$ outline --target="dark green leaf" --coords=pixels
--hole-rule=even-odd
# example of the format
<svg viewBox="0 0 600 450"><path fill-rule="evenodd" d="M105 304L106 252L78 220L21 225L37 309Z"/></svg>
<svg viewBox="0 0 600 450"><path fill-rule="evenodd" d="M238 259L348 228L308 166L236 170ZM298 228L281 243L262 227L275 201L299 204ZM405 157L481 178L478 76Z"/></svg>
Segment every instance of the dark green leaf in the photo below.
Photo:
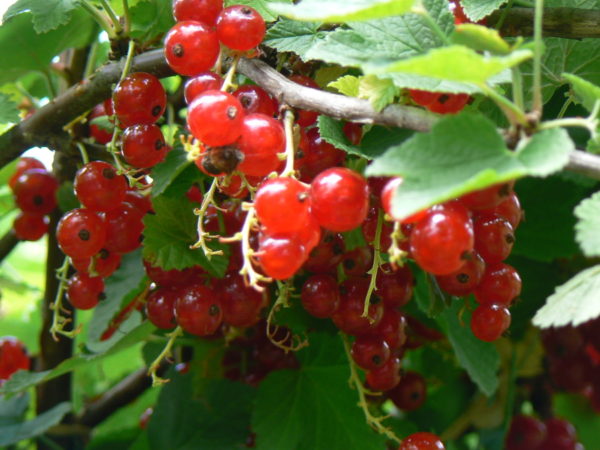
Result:
<svg viewBox="0 0 600 450"><path fill-rule="evenodd" d="M276 49L281 52L293 52L300 55L304 55L315 43L326 34L318 31L320 24L316 22L300 22L282 18L272 27L268 31L263 42L263 44Z"/></svg>
<svg viewBox="0 0 600 450"><path fill-rule="evenodd" d="M11 99L9 95L0 92L0 124L16 123L20 120L19 116L19 112L17 106Z"/></svg>
<svg viewBox="0 0 600 450"><path fill-rule="evenodd" d="M33 419L25 422L4 426L0 426L0 445L6 446L20 442L38 436L54 425L58 424L64 415L71 411L71 405L68 403L60 403L49 410L39 415Z"/></svg>
<svg viewBox="0 0 600 450"><path fill-rule="evenodd" d="M589 257L595 257L600 256L600 193L596 193L591 197L586 199L578 205L575 211L575 216L579 219L576 225L576 238L585 255Z"/></svg>
<svg viewBox="0 0 600 450"><path fill-rule="evenodd" d="M167 32L175 24L172 12L172 0L147 0L138 3L130 9L131 25L131 37L144 41L149 41Z"/></svg>
<svg viewBox="0 0 600 450"><path fill-rule="evenodd" d="M38 33L45 33L69 22L73 11L81 0L18 0L7 9L3 17L3 21L7 21L14 17L27 11L31 12L34 29Z"/></svg>
<svg viewBox="0 0 600 450"><path fill-rule="evenodd" d="M152 175L154 182L152 190L152 196L156 197L162 194L177 177L183 171L192 164L187 158L187 154L180 146L170 151L166 156L165 160L152 168Z"/></svg>
<svg viewBox="0 0 600 450"><path fill-rule="evenodd" d="M292 5L276 3L270 3L269 6L272 10L288 17L298 20L333 22L337 22L360 21L399 15L409 12L415 4L415 0L329 0L326 2L319 0L305 0L298 4Z"/></svg>
<svg viewBox="0 0 600 450"><path fill-rule="evenodd" d="M72 181L67 181L61 184L56 194L58 204L61 211L66 212L76 208L80 208L80 203L76 196L74 192L74 187Z"/></svg>
<svg viewBox="0 0 600 450"><path fill-rule="evenodd" d="M324 115L320 115L318 121L319 133L324 140L335 147L345 151L348 153L363 156L363 155L359 147L352 145L348 140L346 136L343 132L343 123Z"/></svg>
<svg viewBox="0 0 600 450"><path fill-rule="evenodd" d="M366 132L360 144L360 151L363 156L369 159L373 159L379 157L391 147L400 145L414 134L412 130L397 128L388 128L381 126L373 126L370 130Z"/></svg>
<svg viewBox="0 0 600 450"><path fill-rule="evenodd" d="M29 405L29 393L25 393L9 398L0 398L0 429L5 426L11 425L22 422Z"/></svg>

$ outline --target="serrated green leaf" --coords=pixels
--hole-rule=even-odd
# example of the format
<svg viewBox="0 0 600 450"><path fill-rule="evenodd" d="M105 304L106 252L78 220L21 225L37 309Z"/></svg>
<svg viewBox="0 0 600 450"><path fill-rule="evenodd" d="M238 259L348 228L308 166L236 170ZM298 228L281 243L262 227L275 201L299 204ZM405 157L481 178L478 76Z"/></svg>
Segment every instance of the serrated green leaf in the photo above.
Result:
<svg viewBox="0 0 600 450"><path fill-rule="evenodd" d="M568 162L570 153L575 150L575 146L566 130L559 128L555 128L536 133L521 149L520 147L516 153L517 158L527 167L527 174L532 176L543 177L556 172L565 166Z"/></svg>
<svg viewBox="0 0 600 450"><path fill-rule="evenodd" d="M130 8L131 30L130 37L143 41L148 41L162 35L168 31L175 23L172 12L172 0L147 0L139 3Z"/></svg>
<svg viewBox="0 0 600 450"><path fill-rule="evenodd" d="M368 167L367 175L403 176L404 181L395 193L393 200L394 216L406 217L425 208L459 196L470 191L484 188L494 184L529 175L546 175L563 167L572 145L564 133L540 133L539 137L533 139L519 152L512 152L507 149L503 139L498 133L494 124L484 117L468 113L456 116L446 117L437 122L429 133L416 135L401 145L391 148ZM548 141L558 136L557 146Z"/></svg>
<svg viewBox="0 0 600 450"><path fill-rule="evenodd" d="M69 22L71 18L72 12L77 6L80 0L18 0L7 9L3 17L3 22L7 21L16 16L25 12L31 12L34 29L38 33L45 33Z"/></svg>
<svg viewBox="0 0 600 450"><path fill-rule="evenodd" d="M15 102L13 102L9 95L0 92L0 124L16 123L20 121L19 115L19 111Z"/></svg>
<svg viewBox="0 0 600 450"><path fill-rule="evenodd" d="M145 223L143 257L152 263L166 270L176 269L181 270L192 266L200 265L212 275L219 278L223 276L228 264L227 256L212 256L209 261L201 249L193 249L189 248L197 241L197 218L193 212L194 206L185 197L173 198L161 196L153 199L153 207L156 214L149 214L143 219ZM214 249L228 250L225 245L211 242L210 247Z"/></svg>
<svg viewBox="0 0 600 450"><path fill-rule="evenodd" d="M326 2L319 0L305 0L297 4L291 5L276 3L269 3L269 7L274 11L278 13L296 20L334 22L362 21L404 14L411 11L415 3L415 0L329 0Z"/></svg>
<svg viewBox="0 0 600 450"><path fill-rule="evenodd" d="M360 149L362 156L368 159L373 159L378 157L385 153L389 148L400 145L414 134L412 130L397 128L389 128L381 126L375 126L365 133L360 144Z"/></svg>
<svg viewBox="0 0 600 450"><path fill-rule="evenodd" d="M241 4L250 6L257 10L261 15L265 21L270 22L276 20L278 16L277 12L272 6L277 3L287 4L292 3L292 0L276 0L276 3L269 2L268 0L225 0L225 6L237 5Z"/></svg>
<svg viewBox="0 0 600 450"><path fill-rule="evenodd" d="M500 365L500 357L494 345L477 339L473 334L469 326L471 313L467 312L459 318L459 314L463 305L461 301L453 301L450 307L438 316L438 321L445 331L461 366L465 368L471 379L486 396L490 397L495 393L499 385L498 372Z"/></svg>
<svg viewBox="0 0 600 450"><path fill-rule="evenodd" d="M351 75L347 75L337 79L337 80L329 83L328 87L334 88L342 94L353 97L357 97L359 92L359 87L360 81L359 77Z"/></svg>
<svg viewBox="0 0 600 450"><path fill-rule="evenodd" d="M536 314L533 319L533 324L541 328L558 327L569 325L577 326L600 316L600 302L598 302L598 293L600 290L600 265L596 265L581 272L562 285L556 288L555 293L548 298L546 303Z"/></svg>
<svg viewBox="0 0 600 450"><path fill-rule="evenodd" d="M304 55L318 40L323 38L326 33L317 31L321 23L315 22L302 22L281 18L274 26L269 29L262 43L281 52L293 52L300 55Z"/></svg>
<svg viewBox="0 0 600 450"><path fill-rule="evenodd" d="M466 46L477 51L488 51L495 54L504 55L510 53L511 48L509 44L503 40L497 30L488 28L477 24L461 24L456 27L454 32L451 36L451 41L456 44Z"/></svg>
<svg viewBox="0 0 600 450"><path fill-rule="evenodd" d="M533 53L528 50L518 50L506 56L485 56L465 47L455 45L431 50L426 54L388 64L378 64L368 63L362 66L366 72L375 74L394 73L412 74L445 80L480 85L492 77L499 74L505 70L519 64L532 57Z"/></svg>
<svg viewBox="0 0 600 450"><path fill-rule="evenodd" d="M399 95L399 90L390 79L381 79L373 75L369 75L360 78L359 87L359 97L369 100L374 110L380 111L393 102L395 96Z"/></svg>
<svg viewBox="0 0 600 450"><path fill-rule="evenodd" d="M156 197L164 193L164 192L169 186L191 163L187 158L187 153L180 147L171 150L166 156L164 161L153 167L152 172L153 181L152 196Z"/></svg>
<svg viewBox="0 0 600 450"><path fill-rule="evenodd" d="M59 423L64 416L71 411L71 404L64 402L55 406L49 410L40 414L33 419L25 422L4 426L0 426L0 445L7 446L29 439L33 438L42 434L51 427Z"/></svg>
<svg viewBox="0 0 600 450"><path fill-rule="evenodd" d="M257 436L257 447L266 450L326 449L342 448L346 449L379 450L384 447L385 438L369 428L360 409L357 405L357 393L348 386L349 369L340 337L321 334L311 334L309 347L296 353L301 365L299 370L282 370L273 372L260 384L253 413L252 426Z"/></svg>
<svg viewBox="0 0 600 450"><path fill-rule="evenodd" d="M593 84L575 75L563 72L562 77L566 79L571 84L577 98L588 111L592 111L596 103L600 101L600 87Z"/></svg>
<svg viewBox="0 0 600 450"><path fill-rule="evenodd" d="M343 123L324 115L320 115L318 119L318 124L320 136L327 142L335 147L343 150L350 154L354 154L359 156L363 156L360 148L351 144L346 136L343 132Z"/></svg>
<svg viewBox="0 0 600 450"><path fill-rule="evenodd" d="M576 239L582 249L584 254L588 257L596 257L600 256L600 192L596 192L593 196L582 201L577 207L574 212L578 220L575 227L576 231Z"/></svg>
<svg viewBox="0 0 600 450"><path fill-rule="evenodd" d="M461 4L466 14L470 19L474 21L478 21L489 15L493 12L498 9L509 0L461 0Z"/></svg>

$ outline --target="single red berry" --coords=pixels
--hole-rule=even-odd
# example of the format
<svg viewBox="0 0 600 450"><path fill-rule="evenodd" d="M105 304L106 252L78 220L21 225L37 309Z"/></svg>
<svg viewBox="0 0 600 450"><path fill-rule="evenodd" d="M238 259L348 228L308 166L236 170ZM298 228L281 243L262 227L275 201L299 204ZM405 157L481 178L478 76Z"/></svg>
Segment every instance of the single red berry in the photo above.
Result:
<svg viewBox="0 0 600 450"><path fill-rule="evenodd" d="M244 116L241 128L241 134L237 144L244 157L238 167L239 171L247 175L254 176L264 176L276 170L279 166L281 162L277 155L285 151L285 133L283 127L280 122L271 117L259 113L255 113Z"/></svg>
<svg viewBox="0 0 600 450"><path fill-rule="evenodd" d="M302 180L308 182L325 170L340 165L344 162L346 155L344 151L337 148L325 141L320 135L318 128L315 127L302 134L299 146L299 154L296 155L296 168L300 170Z"/></svg>
<svg viewBox="0 0 600 450"><path fill-rule="evenodd" d="M341 261L345 250L342 235L330 232L324 232L319 243L310 253L304 267L308 271L316 273L330 273L335 272L337 266Z"/></svg>
<svg viewBox="0 0 600 450"><path fill-rule="evenodd" d="M520 295L522 283L519 274L512 266L502 263L488 265L480 282L475 291L475 298L481 304L497 304L506 306L510 306L515 299Z"/></svg>
<svg viewBox="0 0 600 450"><path fill-rule="evenodd" d="M351 122L346 122L343 127L343 131L345 135L350 143L356 146L360 145L362 138L363 132L362 128L362 124Z"/></svg>
<svg viewBox="0 0 600 450"><path fill-rule="evenodd" d="M499 263L503 261L510 255L515 239L513 227L506 219L496 215L480 214L474 221L475 249L487 264Z"/></svg>
<svg viewBox="0 0 600 450"><path fill-rule="evenodd" d="M90 257L99 252L103 247L106 240L107 228L105 223L95 212L85 209L74 209L63 216L58 224L56 233L59 246L65 254L73 258L85 258Z"/></svg>
<svg viewBox="0 0 600 450"><path fill-rule="evenodd" d="M179 22L170 29L165 38L165 55L167 62L172 69L180 75L194 76L206 71L213 67L219 55L220 49L219 43L216 32L212 30L209 26L197 21L188 20Z"/></svg>
<svg viewBox="0 0 600 450"><path fill-rule="evenodd" d="M398 187L402 184L403 180L401 177L394 177L388 181L381 191L381 203L385 212L394 220L407 224L412 224L420 221L427 216L427 210L423 210L404 218L401 218L393 214L393 198Z"/></svg>
<svg viewBox="0 0 600 450"><path fill-rule="evenodd" d="M13 228L17 237L22 240L35 241L39 240L48 230L48 220L46 216L34 213L21 212L15 219L13 223Z"/></svg>
<svg viewBox="0 0 600 450"><path fill-rule="evenodd" d="M387 391L397 386L401 379L400 374L401 365L400 358L392 355L384 365L374 370L368 371L366 375L366 380L369 387L370 388L377 391Z"/></svg>
<svg viewBox="0 0 600 450"><path fill-rule="evenodd" d="M479 284L483 276L486 266L484 261L478 253L472 252L467 259L464 265L459 269L451 274L436 276L436 279L441 289L450 295L459 296L465 296L471 294Z"/></svg>
<svg viewBox="0 0 600 450"><path fill-rule="evenodd" d="M69 301L74 308L85 310L94 308L100 300L104 298L104 280L100 277L90 277L88 274L76 272L68 281L67 294Z"/></svg>
<svg viewBox="0 0 600 450"><path fill-rule="evenodd" d="M407 322L405 316L395 308L385 307L383 316L378 326L373 331L373 335L382 337L386 341L392 352L401 348L405 343L407 338L406 331Z"/></svg>
<svg viewBox="0 0 600 450"><path fill-rule="evenodd" d="M465 257L473 250L474 240L472 223L467 210L461 205L456 202L451 202L431 208L424 219L416 224L410 236L410 247L412 255L421 268L435 275L446 275L457 271L465 262Z"/></svg>
<svg viewBox="0 0 600 450"><path fill-rule="evenodd" d="M258 190L256 195L254 204L257 217L266 230L267 234L294 233L305 227L310 217L310 200L308 194L308 188L303 184L295 179L287 177L280 177L270 179L263 183Z"/></svg>
<svg viewBox="0 0 600 450"><path fill-rule="evenodd" d="M339 305L339 289L336 281L332 276L324 274L320 274L312 276L305 281L302 287L301 296L302 306L312 315L319 318L327 318L333 316Z"/></svg>
<svg viewBox="0 0 600 450"><path fill-rule="evenodd" d="M19 370L30 370L30 361L24 346L17 338L10 336L5 336L0 338L0 380L8 380L13 374Z"/></svg>
<svg viewBox="0 0 600 450"><path fill-rule="evenodd" d="M126 128L122 137L122 154L128 164L138 168L150 168L157 164L163 160L168 150L168 146L165 142L163 134L160 128L153 124L151 125L136 125Z"/></svg>
<svg viewBox="0 0 600 450"><path fill-rule="evenodd" d="M223 8L223 0L173 0L173 16L177 22L192 20L201 22L209 26L212 26L216 24L217 17Z"/></svg>
<svg viewBox="0 0 600 450"><path fill-rule="evenodd" d="M98 254L90 258L72 258L72 266L79 272L86 273L101 277L106 278L113 274L120 266L122 258L120 254L110 251L106 249L102 249Z"/></svg>
<svg viewBox="0 0 600 450"><path fill-rule="evenodd" d="M261 239L257 255L258 262L267 276L277 280L283 280L289 278L295 274L305 261L305 250L301 243L295 238L284 235L275 235L273 236L267 236Z"/></svg>
<svg viewBox="0 0 600 450"><path fill-rule="evenodd" d="M105 108L105 104L104 102L95 106L90 113L88 119L90 123L90 134L98 143L103 145L111 142L113 133L111 125L111 130L108 130L90 122L94 119L99 117L103 117L109 115Z"/></svg>
<svg viewBox="0 0 600 450"><path fill-rule="evenodd" d="M408 266L399 267L394 270L389 263L385 263L381 267L376 279L376 292L381 298L386 306L391 307L401 307L407 304L410 300L413 294L414 280L413 274Z"/></svg>
<svg viewBox="0 0 600 450"><path fill-rule="evenodd" d="M509 430L507 434L505 444L507 450L530 450L539 448L540 444L545 440L547 433L546 427L544 423L530 416L519 415L512 418Z"/></svg>
<svg viewBox="0 0 600 450"><path fill-rule="evenodd" d="M53 211L56 206L56 194L59 184L55 177L44 169L28 169L19 176L14 184L13 189L16 204L22 211L27 212L41 214L47 214Z"/></svg>
<svg viewBox="0 0 600 450"><path fill-rule="evenodd" d="M339 307L332 317L335 324L338 328L348 334L355 335L359 335L371 333L378 325L382 318L384 309L382 301L375 295L371 295L370 300L370 304L366 316L363 316L366 295L368 290L369 283L368 279L354 277L346 280L341 284L340 289L341 294Z"/></svg>
<svg viewBox="0 0 600 450"><path fill-rule="evenodd" d="M474 311L471 320L471 328L475 336L479 339L486 342L491 342L497 340L509 328L511 320L511 316L507 307L495 304L485 304L477 307Z"/></svg>
<svg viewBox="0 0 600 450"><path fill-rule="evenodd" d="M243 328L252 326L259 321L262 308L268 303L267 293L261 293L253 288L246 285L242 276L234 272L228 272L223 279L218 280L215 289L220 297L220 301L223 314L223 322L235 327Z"/></svg>
<svg viewBox="0 0 600 450"><path fill-rule="evenodd" d="M150 74L143 72L136 72L128 75L122 80L118 84L113 94L113 107L121 128L125 128L137 124L154 124L162 115L166 106L166 93L158 78Z"/></svg>
<svg viewBox="0 0 600 450"><path fill-rule="evenodd" d="M194 284L182 288L181 293L176 302L175 309L175 314L177 322L186 332L200 336L208 336L216 332L221 324L223 315L219 300L213 290L201 284Z"/></svg>
<svg viewBox="0 0 600 450"><path fill-rule="evenodd" d="M331 168L319 174L312 182L310 190L312 215L322 227L337 232L353 230L365 220L369 205L369 193L366 181L362 176L346 168Z"/></svg>
<svg viewBox="0 0 600 450"><path fill-rule="evenodd" d="M129 203L123 202L116 208L105 213L105 220L107 233L104 247L110 251L118 253L127 253L132 251L139 247L141 243L144 226L142 221L143 217L139 210Z"/></svg>
<svg viewBox="0 0 600 450"><path fill-rule="evenodd" d="M88 209L95 211L107 211L118 207L124 199L128 186L126 178L122 175L118 174L116 168L110 164L103 161L94 161L86 164L78 171L75 177L74 187L78 200Z"/></svg>
<svg viewBox="0 0 600 450"><path fill-rule="evenodd" d="M425 380L421 374L413 371L407 371L402 376L399 384L387 393L387 395L392 401L398 409L406 411L413 411L421 407L425 401L427 396L427 388Z"/></svg>
<svg viewBox="0 0 600 450"><path fill-rule="evenodd" d="M208 90L196 97L189 107L187 121L189 127L193 135L205 145L211 147L219 147L231 144L238 139L242 131L242 126L244 114L242 106L237 99L228 93L215 90Z"/></svg>
<svg viewBox="0 0 600 450"><path fill-rule="evenodd" d="M370 269L373 263L373 250L367 246L362 247L358 247L350 251L345 252L341 261L344 272L347 276L362 276Z"/></svg>
<svg viewBox="0 0 600 450"><path fill-rule="evenodd" d="M547 429L547 435L546 439L540 448L551 450L575 450L576 448L577 434L574 426L566 420L558 418L550 418L544 422Z"/></svg>
<svg viewBox="0 0 600 450"><path fill-rule="evenodd" d="M468 94L464 94L440 93L433 102L426 106L426 108L433 112L440 114L455 114L459 112L464 108L471 98Z"/></svg>
<svg viewBox="0 0 600 450"><path fill-rule="evenodd" d="M172 329L177 325L174 312L175 304L181 293L181 291L175 288L165 287L159 287L149 295L146 302L146 313L149 320L158 328L167 330Z"/></svg>
<svg viewBox="0 0 600 450"><path fill-rule="evenodd" d="M153 211L152 203L149 195L144 195L137 191L133 190L128 190L126 193L123 201L129 203L137 209L143 215Z"/></svg>
<svg viewBox="0 0 600 450"><path fill-rule="evenodd" d="M410 435L403 440L398 450L445 450L445 447L440 438L434 434L427 432L418 432Z"/></svg>
<svg viewBox="0 0 600 450"><path fill-rule="evenodd" d="M480 210L480 214L495 214L507 220L515 230L521 221L523 216L523 212L518 198L515 192L511 192L508 196L493 208L489 209Z"/></svg>
<svg viewBox="0 0 600 450"><path fill-rule="evenodd" d="M216 31L219 41L226 46L234 50L243 51L249 50L259 45L262 41L266 32L266 27L263 17L254 9L245 5L235 5L224 9L220 13L217 19L216 26Z"/></svg>
<svg viewBox="0 0 600 450"><path fill-rule="evenodd" d="M259 113L272 117L277 115L279 108L278 102L274 99L263 89L259 86L253 85L242 85L233 94L240 102L246 113L246 114Z"/></svg>
<svg viewBox="0 0 600 450"><path fill-rule="evenodd" d="M493 185L487 188L479 190L464 195L458 200L468 208L472 210L486 210L495 207L510 196L513 192L514 185L514 181L510 181L504 183Z"/></svg>
<svg viewBox="0 0 600 450"><path fill-rule="evenodd" d="M17 162L15 170L8 180L8 184L11 189L14 189L14 186L18 178L26 171L30 169L45 169L44 164L36 158L28 157L21 157Z"/></svg>
<svg viewBox="0 0 600 450"><path fill-rule="evenodd" d="M209 71L204 71L191 78L185 83L184 92L186 103L190 104L200 94L208 90L220 90L223 80L219 75Z"/></svg>
<svg viewBox="0 0 600 450"><path fill-rule="evenodd" d="M318 116L318 112L305 110L297 110L296 112L297 118L296 122L302 127L308 127L316 123ZM320 89L317 83L309 77L302 75L295 74L289 77L290 80L296 83L309 88Z"/></svg>
<svg viewBox="0 0 600 450"><path fill-rule="evenodd" d="M166 271L157 266L153 266L149 261L145 260L143 262L147 275L153 282L162 287L173 287L196 283L200 282L205 273L205 271L199 266L190 267L182 270L173 269Z"/></svg>
<svg viewBox="0 0 600 450"><path fill-rule="evenodd" d="M354 361L358 366L365 370L374 370L383 366L388 360L391 354L390 349L386 341L380 337L373 335L365 335L357 337L352 346L351 350L351 354Z"/></svg>
<svg viewBox="0 0 600 450"><path fill-rule="evenodd" d="M375 236L376 236L379 210L376 206L370 206L366 219L361 226L361 230L366 242L372 247L374 246ZM387 251L390 247L392 243L391 236L393 232L393 226L391 222L383 221L382 224L379 243L379 249L382 251Z"/></svg>
<svg viewBox="0 0 600 450"><path fill-rule="evenodd" d="M409 89L409 94L412 100L419 105L426 106L434 102L439 94L440 93L428 91L415 89Z"/></svg>

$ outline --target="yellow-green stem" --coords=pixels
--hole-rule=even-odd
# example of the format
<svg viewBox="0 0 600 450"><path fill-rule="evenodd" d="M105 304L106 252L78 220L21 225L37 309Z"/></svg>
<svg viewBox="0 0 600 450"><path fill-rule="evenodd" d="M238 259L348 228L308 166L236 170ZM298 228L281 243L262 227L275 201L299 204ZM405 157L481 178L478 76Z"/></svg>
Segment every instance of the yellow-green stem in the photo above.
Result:
<svg viewBox="0 0 600 450"><path fill-rule="evenodd" d="M204 231L203 224L204 216L209 206L213 203L213 198L218 184L218 180L215 176L208 191L204 195L201 207L194 210L194 214L198 217L197 222L197 228L198 240L191 248L193 249L202 248L207 258L210 259L212 255L222 255L223 251L214 251L209 248L206 243L207 238L209 239L213 237L208 233Z"/></svg>
<svg viewBox="0 0 600 450"><path fill-rule="evenodd" d="M376 286L376 282L377 276L381 262L380 249L380 244L383 221L383 214L381 210L378 210L377 223L375 237L373 244L373 263L371 269L367 272L370 276L370 280L368 290L364 302L362 317L368 317L370 321L372 319L368 316L371 298L373 292Z"/></svg>
<svg viewBox="0 0 600 450"><path fill-rule="evenodd" d="M151 364L148 369L148 373L152 378L152 386L158 386L165 383L169 381L168 379L164 379L160 377L156 373L163 359L169 357L171 353L172 348L176 340L179 336L183 335L183 330L180 325L172 332L167 334L169 339L166 344L162 351L157 357Z"/></svg>
<svg viewBox="0 0 600 450"><path fill-rule="evenodd" d="M293 130L295 117L293 113L290 109L286 109L283 120L286 140L285 154L286 164L284 169L280 176L285 177L293 177L295 174L294 163L295 149L294 138L294 134Z"/></svg>
<svg viewBox="0 0 600 450"><path fill-rule="evenodd" d="M542 61L543 45L542 36L543 14L544 0L535 0L534 33L534 49L533 72L533 111L539 114L541 118L543 104L542 103L541 79Z"/></svg>

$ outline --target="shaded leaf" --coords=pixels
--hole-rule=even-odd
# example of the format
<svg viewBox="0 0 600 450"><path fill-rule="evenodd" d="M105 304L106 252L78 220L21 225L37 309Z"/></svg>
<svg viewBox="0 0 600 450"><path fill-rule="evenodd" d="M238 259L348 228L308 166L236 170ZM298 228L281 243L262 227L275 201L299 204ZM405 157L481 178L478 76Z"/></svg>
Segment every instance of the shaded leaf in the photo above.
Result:
<svg viewBox="0 0 600 450"><path fill-rule="evenodd" d="M320 23L316 22L301 22L283 18L267 31L263 44L276 49L281 52L293 52L300 55L307 53L310 48L320 39L326 34L318 31Z"/></svg>
<svg viewBox="0 0 600 450"><path fill-rule="evenodd" d="M585 255L589 257L595 257L600 256L600 193L598 192L592 196L582 201L575 210L575 215L578 221L575 227L576 231L576 238Z"/></svg>
<svg viewBox="0 0 600 450"><path fill-rule="evenodd" d="M25 422L4 426L0 426L0 445L6 446L20 442L37 436L45 432L46 430L60 422L64 415L71 411L71 405L68 403L60 403L49 410L40 414L33 419Z"/></svg>
<svg viewBox="0 0 600 450"><path fill-rule="evenodd" d="M72 12L77 6L80 0L18 0L7 9L3 17L3 21L7 21L14 17L27 11L31 13L34 28L37 33L45 33L69 22L71 18Z"/></svg>
<svg viewBox="0 0 600 450"><path fill-rule="evenodd" d="M0 92L0 124L15 123L20 121L19 115L19 111L16 104L12 100L9 95Z"/></svg>
<svg viewBox="0 0 600 450"><path fill-rule="evenodd" d="M588 111L592 111L596 102L600 101L600 87L591 83L576 75L563 72L562 77L566 79L572 86L575 93L575 97L579 100Z"/></svg>

